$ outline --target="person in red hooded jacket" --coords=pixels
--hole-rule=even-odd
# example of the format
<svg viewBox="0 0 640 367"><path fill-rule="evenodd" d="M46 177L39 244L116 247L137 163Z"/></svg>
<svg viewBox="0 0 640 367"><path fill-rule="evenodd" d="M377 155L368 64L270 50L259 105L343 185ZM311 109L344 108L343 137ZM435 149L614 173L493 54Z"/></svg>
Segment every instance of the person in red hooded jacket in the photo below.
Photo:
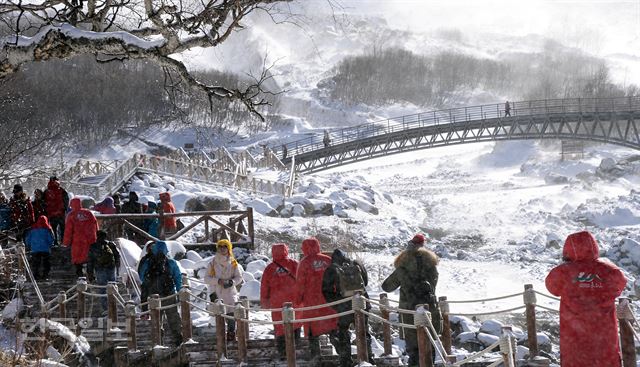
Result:
<svg viewBox="0 0 640 367"><path fill-rule="evenodd" d="M288 256L288 246L284 243L277 243L272 246L272 261L264 270L261 281L260 298L261 308L281 308L285 302L294 302L296 295L296 275L298 267L298 262ZM277 348L282 360L286 357L285 348L284 325L274 325ZM282 312L273 311L272 314L272 321L282 321ZM300 324L294 326L296 338L300 336Z"/></svg>
<svg viewBox="0 0 640 367"><path fill-rule="evenodd" d="M174 205L171 200L171 196L169 192L159 193L159 197L161 204L162 212L166 214L169 213L175 213L176 209ZM177 224L176 217L166 217L163 224L165 233L175 233L177 230Z"/></svg>
<svg viewBox="0 0 640 367"><path fill-rule="evenodd" d="M96 218L90 210L82 208L80 198L73 198L70 203L71 210L66 219L63 246L67 247L71 246L71 259L76 269L76 273L78 277L83 276L83 266L88 260L88 254L91 244L95 243L97 239L97 234L98 226Z"/></svg>
<svg viewBox="0 0 640 367"><path fill-rule="evenodd" d="M584 231L569 235L564 244L563 253L564 263L551 270L545 281L547 289L554 295L561 297L560 306L560 341L561 367L621 367L621 362L618 335L615 299L625 287L626 279L619 268L605 259L599 258L599 250L597 242L591 233Z"/></svg>
<svg viewBox="0 0 640 367"><path fill-rule="evenodd" d="M322 291L322 284L324 272L331 264L331 257L320 253L320 243L316 238L312 237L303 241L302 246L302 251L304 256L299 265L296 277L296 304L306 307L327 303ZM320 355L319 336L328 333L337 329L337 318L308 322L304 324L305 334L309 338L310 353L313 360L312 365L319 362ZM304 319L334 315L337 313L330 307L324 307L322 308L302 311L301 319Z"/></svg>
<svg viewBox="0 0 640 367"><path fill-rule="evenodd" d="M69 208L69 194L60 186L60 182L56 176L51 176L47 185L47 188L44 192L46 214L49 222L52 227L54 235L55 245L57 246L61 241L65 231L65 216Z"/></svg>

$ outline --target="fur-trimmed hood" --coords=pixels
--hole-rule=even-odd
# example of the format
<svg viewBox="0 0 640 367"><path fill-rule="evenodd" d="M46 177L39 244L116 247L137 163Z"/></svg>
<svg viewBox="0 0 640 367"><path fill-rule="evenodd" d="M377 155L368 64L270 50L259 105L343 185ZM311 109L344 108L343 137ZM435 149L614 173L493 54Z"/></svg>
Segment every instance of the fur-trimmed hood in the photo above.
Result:
<svg viewBox="0 0 640 367"><path fill-rule="evenodd" d="M421 258L429 264L426 264L434 267L438 265L439 259L437 255L432 251L423 247L415 249L410 249L402 251L396 258L394 261L394 265L396 268L400 267L407 262L410 257L414 257L418 253L422 254Z"/></svg>

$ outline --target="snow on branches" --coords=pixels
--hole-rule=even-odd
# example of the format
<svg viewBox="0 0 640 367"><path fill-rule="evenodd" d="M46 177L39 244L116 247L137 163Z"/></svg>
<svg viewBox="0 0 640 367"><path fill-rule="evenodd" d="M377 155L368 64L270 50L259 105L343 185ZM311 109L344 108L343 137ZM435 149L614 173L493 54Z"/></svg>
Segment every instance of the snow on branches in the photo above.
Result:
<svg viewBox="0 0 640 367"><path fill-rule="evenodd" d="M0 79L18 71L26 62L65 59L84 54L94 55L98 62L146 59L155 62L172 75L170 88L190 88L204 93L211 99L225 99L231 101L241 101L251 111L262 117L256 108L269 103L260 96L268 91L262 90L262 84L269 76L269 72L264 72L249 86L243 89L204 84L196 79L176 55L196 47L215 47L228 39L232 32L243 28L241 21L248 15L257 10L273 13L278 11L277 6L290 0L82 0L5 0L0 3L0 27L8 28L11 34L0 39Z"/></svg>

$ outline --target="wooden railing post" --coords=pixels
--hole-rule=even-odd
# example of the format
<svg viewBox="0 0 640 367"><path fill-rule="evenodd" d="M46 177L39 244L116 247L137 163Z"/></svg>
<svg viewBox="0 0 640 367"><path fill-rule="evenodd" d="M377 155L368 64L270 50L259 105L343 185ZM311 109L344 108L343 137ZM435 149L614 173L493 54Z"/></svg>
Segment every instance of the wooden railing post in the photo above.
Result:
<svg viewBox="0 0 640 367"><path fill-rule="evenodd" d="M285 339L286 351L287 363L287 367L296 367L296 352L294 330L293 322L294 318L294 311L291 302L287 302L283 304L282 318L284 325Z"/></svg>
<svg viewBox="0 0 640 367"><path fill-rule="evenodd" d="M414 317L414 325L416 326L418 349L419 347L419 367L433 367L432 346L427 334L429 331L427 330L428 324L428 318L430 318L430 313L426 309L425 305L420 304L415 307L417 313Z"/></svg>
<svg viewBox="0 0 640 367"><path fill-rule="evenodd" d="M80 321L84 318L85 312L85 292L87 291L88 287L86 280L87 279L83 277L79 277L77 283L76 289L77 295L77 317L78 319L76 331L76 335L81 335L81 325Z"/></svg>
<svg viewBox="0 0 640 367"><path fill-rule="evenodd" d="M450 309L448 301L446 296L442 296L444 297L439 297L439 307L441 311L442 315L442 322L443 326L441 338L444 347L447 354L451 354L451 348L452 344L450 323L449 318L450 313Z"/></svg>
<svg viewBox="0 0 640 367"><path fill-rule="evenodd" d="M529 352L529 359L534 359L537 355L539 350L537 340L536 313L535 308L537 301L535 292L532 284L525 284L524 288L524 292L523 296L526 307L526 315L527 329Z"/></svg>
<svg viewBox="0 0 640 367"><path fill-rule="evenodd" d="M629 302L628 298L620 298L618 306L617 315L619 322L619 331L621 344L623 367L636 367L636 354L634 340L634 332L631 324L634 320L633 313L629 306Z"/></svg>
<svg viewBox="0 0 640 367"><path fill-rule="evenodd" d="M360 292L356 292L352 301L352 308L354 312L355 323L356 333L356 339L357 353L358 363L368 362L368 355L366 337L366 327L364 315L361 311L365 309L365 301Z"/></svg>
<svg viewBox="0 0 640 367"><path fill-rule="evenodd" d="M152 342L154 346L161 345L161 326L160 302L158 294L153 294L148 298L150 315L151 327L151 336Z"/></svg>
<svg viewBox="0 0 640 367"><path fill-rule="evenodd" d="M513 339L513 332L511 326L503 326L500 346L500 352L502 356L503 360L503 365L506 367L515 367L515 348L516 342L514 337Z"/></svg>
<svg viewBox="0 0 640 367"><path fill-rule="evenodd" d="M109 322L111 322L114 326L117 322L117 312L116 297L115 293L117 292L117 284L114 282L109 282L106 289L107 293L108 318ZM109 330L111 328L108 324Z"/></svg>
<svg viewBox="0 0 640 367"><path fill-rule="evenodd" d="M255 246L255 236L254 227L253 212L253 208L248 206L247 211L247 220L248 224L247 228L248 230L248 234L251 240L252 250Z"/></svg>
<svg viewBox="0 0 640 367"><path fill-rule="evenodd" d="M391 326L389 323L383 323L383 335L384 355L386 356L392 354ZM380 302L381 306L380 308L382 316L385 320L389 321L390 319L389 305L389 301L388 297L386 293L380 293L379 298L380 296Z"/></svg>
<svg viewBox="0 0 640 367"><path fill-rule="evenodd" d="M57 298L59 311L59 316L62 320L66 319L66 314L67 316L66 309L67 296L64 291L60 291Z"/></svg>
<svg viewBox="0 0 640 367"><path fill-rule="evenodd" d="M240 296L239 299L245 309L245 316L244 318L248 320L249 318L250 304L247 296ZM249 324L250 323L246 322L244 323L245 329L245 335L248 340L250 337L250 333Z"/></svg>
<svg viewBox="0 0 640 367"><path fill-rule="evenodd" d="M219 359L226 355L226 335L225 320L223 316L221 316L225 314L225 307L221 300L217 299L214 303L210 304L211 310L215 316L216 324L216 344L217 358Z"/></svg>
<svg viewBox="0 0 640 367"><path fill-rule="evenodd" d="M125 311L127 319L127 323L126 325L127 331L129 335L128 342L128 348L131 352L137 350L137 341L136 326L135 322L136 318L135 303L132 301L127 301L125 307Z"/></svg>
<svg viewBox="0 0 640 367"><path fill-rule="evenodd" d="M182 287L179 292L180 306L182 326L182 330L183 340L187 341L192 338L192 325L190 303L190 295L188 283L183 280Z"/></svg>
<svg viewBox="0 0 640 367"><path fill-rule="evenodd" d="M236 302L235 307L234 313L234 317L236 322L238 357L239 362L246 362L247 358L247 342L245 324L247 323L244 321L245 313L245 309L241 302Z"/></svg>

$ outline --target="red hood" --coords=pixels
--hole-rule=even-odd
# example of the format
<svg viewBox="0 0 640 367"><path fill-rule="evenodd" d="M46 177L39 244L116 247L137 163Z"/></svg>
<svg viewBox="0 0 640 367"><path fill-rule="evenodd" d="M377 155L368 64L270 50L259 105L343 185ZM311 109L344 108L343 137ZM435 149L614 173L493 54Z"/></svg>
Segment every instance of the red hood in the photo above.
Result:
<svg viewBox="0 0 640 367"><path fill-rule="evenodd" d="M60 185L59 181L54 180L50 180L47 185L47 188L51 190L59 189Z"/></svg>
<svg viewBox="0 0 640 367"><path fill-rule="evenodd" d="M42 215L38 217L36 222L32 227L32 229L41 228L51 229L51 227L46 216Z"/></svg>
<svg viewBox="0 0 640 367"><path fill-rule="evenodd" d="M160 201L165 202L170 202L171 200L171 196L169 192L163 192L165 193L160 193L159 196Z"/></svg>
<svg viewBox="0 0 640 367"><path fill-rule="evenodd" d="M82 206L80 198L72 198L70 202L70 206L73 211L76 211L82 209Z"/></svg>
<svg viewBox="0 0 640 367"><path fill-rule="evenodd" d="M574 261L596 260L599 256L599 248L596 240L590 232L586 231L579 232L569 235L565 241L563 251L563 258Z"/></svg>
<svg viewBox="0 0 640 367"><path fill-rule="evenodd" d="M302 251L304 256L307 256L316 254L320 253L320 244L318 240L314 237L310 237L312 238L305 239L302 244Z"/></svg>
<svg viewBox="0 0 640 367"><path fill-rule="evenodd" d="M280 261L285 259L288 258L288 246L284 243L277 243L272 246L272 257L274 261Z"/></svg>

